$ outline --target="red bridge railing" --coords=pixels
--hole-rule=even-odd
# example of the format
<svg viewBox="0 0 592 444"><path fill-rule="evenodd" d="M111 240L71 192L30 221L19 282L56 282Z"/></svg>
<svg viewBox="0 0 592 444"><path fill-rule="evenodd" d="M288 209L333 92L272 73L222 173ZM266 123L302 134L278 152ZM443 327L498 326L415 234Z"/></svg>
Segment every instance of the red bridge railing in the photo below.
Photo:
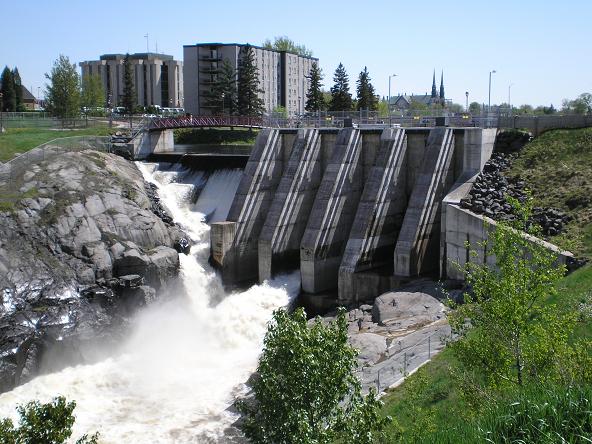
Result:
<svg viewBox="0 0 592 444"><path fill-rule="evenodd" d="M259 117L237 116L182 116L178 117L165 117L152 119L148 127L149 130L158 129L170 129L192 127L206 127L229 126L259 127L263 126L264 122L263 118Z"/></svg>

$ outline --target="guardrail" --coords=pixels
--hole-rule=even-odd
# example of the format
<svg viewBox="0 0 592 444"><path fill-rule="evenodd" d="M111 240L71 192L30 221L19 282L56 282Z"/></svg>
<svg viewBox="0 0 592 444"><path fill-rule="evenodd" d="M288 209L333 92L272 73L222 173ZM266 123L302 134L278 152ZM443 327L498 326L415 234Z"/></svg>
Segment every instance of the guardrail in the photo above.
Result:
<svg viewBox="0 0 592 444"><path fill-rule="evenodd" d="M0 185L5 185L9 187L19 186L16 179L30 169L32 164L41 162L66 152L75 152L90 149L105 152L111 152L110 136L73 136L73 137L57 138L36 147L26 152L21 154L7 162L0 165Z"/></svg>

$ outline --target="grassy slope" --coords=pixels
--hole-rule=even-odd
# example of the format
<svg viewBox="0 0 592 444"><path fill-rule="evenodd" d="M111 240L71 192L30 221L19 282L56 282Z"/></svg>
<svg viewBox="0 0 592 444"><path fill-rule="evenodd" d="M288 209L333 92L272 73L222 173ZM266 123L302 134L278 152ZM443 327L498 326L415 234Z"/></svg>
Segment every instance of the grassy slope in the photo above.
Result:
<svg viewBox="0 0 592 444"><path fill-rule="evenodd" d="M525 180L532 193L535 205L559 208L565 211L574 218L567 226L564 234L549 239L549 241L592 260L592 128L583 129L548 131L525 146L514 163L507 175L520 177Z"/></svg>
<svg viewBox="0 0 592 444"><path fill-rule="evenodd" d="M383 415L389 415L396 419L398 425L404 429L403 442L413 442L413 436L414 428L423 430L442 431L437 437L434 442L449 442L445 439L447 427L459 423L454 420L455 412L461 412L465 415L472 410L460 397L449 368L455 364L455 357L446 349L422 368L429 384L423 389L418 391L418 375L412 375L400 386L390 391L383 399L385 404L382 410ZM565 309L573 307L585 302L589 304L592 297L592 263L561 279L558 285L559 293L555 299L546 301L548 303L556 303L559 309ZM576 337L592 338L592 324L588 322L579 325L575 332ZM386 431L390 441L396 441L391 438L397 434L398 426L394 424ZM432 420L426 420L422 417L430 408L433 412Z"/></svg>
<svg viewBox="0 0 592 444"><path fill-rule="evenodd" d="M74 136L97 135L101 136L110 134L113 131L108 128L92 128L76 130L55 130L44 128L16 128L14 129L8 128L4 134L0 134L0 162L4 162L11 159L17 154L25 152L39 145L56 138Z"/></svg>
<svg viewBox="0 0 592 444"><path fill-rule="evenodd" d="M236 145L250 145L254 144L258 131L257 129L252 129L238 127L234 128L213 128L191 129L178 129L174 131L175 143L182 144L213 144Z"/></svg>

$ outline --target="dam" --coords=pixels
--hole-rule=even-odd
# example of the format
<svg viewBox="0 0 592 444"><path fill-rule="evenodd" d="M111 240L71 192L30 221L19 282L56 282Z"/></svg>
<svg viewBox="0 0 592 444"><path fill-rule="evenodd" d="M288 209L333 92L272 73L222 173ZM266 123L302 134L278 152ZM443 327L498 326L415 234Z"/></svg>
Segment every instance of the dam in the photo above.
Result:
<svg viewBox="0 0 592 444"><path fill-rule="evenodd" d="M385 291L421 276L446 278L450 253L447 248L443 201L447 195L464 186L481 170L493 151L497 129L437 126L430 128L309 128L293 129L265 128L261 130L244 170L226 220L211 225L211 261L218 270L225 286L240 286L267 280L283 272L300 270L302 291L310 295L337 295L338 303L347 304L373 299ZM453 254L464 254L458 247Z"/></svg>

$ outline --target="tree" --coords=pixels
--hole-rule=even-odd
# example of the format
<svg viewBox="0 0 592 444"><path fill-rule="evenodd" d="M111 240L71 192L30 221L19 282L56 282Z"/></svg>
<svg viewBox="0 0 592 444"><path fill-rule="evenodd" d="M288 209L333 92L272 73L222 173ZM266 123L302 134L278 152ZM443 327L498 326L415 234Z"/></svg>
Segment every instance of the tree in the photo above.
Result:
<svg viewBox="0 0 592 444"><path fill-rule="evenodd" d="M68 118L77 117L80 112L80 80L75 65L71 64L67 56L60 55L54 63L50 74L45 74L46 78L51 82L46 87L45 95L46 101L46 109L53 115L60 118Z"/></svg>
<svg viewBox="0 0 592 444"><path fill-rule="evenodd" d="M469 106L469 112L473 115L477 115L481 114L481 105L477 102L471 102Z"/></svg>
<svg viewBox="0 0 592 444"><path fill-rule="evenodd" d="M592 114L592 94L588 93L583 93L577 98L571 102L570 106L574 113L583 115L584 114Z"/></svg>
<svg viewBox="0 0 592 444"><path fill-rule="evenodd" d="M364 67L364 71L360 72L359 77L357 83L357 110L364 110L375 111L378 106L378 100L368 72L367 67Z"/></svg>
<svg viewBox="0 0 592 444"><path fill-rule="evenodd" d="M23 99L22 82L17 66L12 71L12 79L14 87L15 95L15 111L24 111Z"/></svg>
<svg viewBox="0 0 592 444"><path fill-rule="evenodd" d="M135 98L132 70L131 64L129 58L129 53L125 55L123 63L123 95L122 99L121 104L125 109L127 114L132 115L134 111L137 102Z"/></svg>
<svg viewBox="0 0 592 444"><path fill-rule="evenodd" d="M528 104L522 104L518 109L519 113L524 114L533 114L534 112L534 110L532 106Z"/></svg>
<svg viewBox="0 0 592 444"><path fill-rule="evenodd" d="M290 39L286 36L279 36L275 37L273 42L269 39L265 40L263 44L263 48L270 49L280 51L285 51L294 54L306 57L312 57L314 53L303 45L297 45Z"/></svg>
<svg viewBox="0 0 592 444"><path fill-rule="evenodd" d="M323 92L321 88L323 76L321 70L316 62L313 62L311 67L310 76L310 86L308 92L307 92L305 109L310 112L319 111L325 109L325 101Z"/></svg>
<svg viewBox="0 0 592 444"><path fill-rule="evenodd" d="M12 75L12 71L6 65L0 78L2 97L2 111L7 112L11 112L16 111L16 94Z"/></svg>
<svg viewBox="0 0 592 444"><path fill-rule="evenodd" d="M313 444L340 442L370 443L376 436L374 432L380 430L391 418L380 418L378 409L381 404L373 390L364 398L361 394L361 385L354 373L356 366L356 351L347 343L347 324L344 311L340 311L335 321L325 325L318 317L309 327L304 311L300 307L291 316L284 310L275 311L273 320L269 325L253 388L255 403L240 403L239 408L246 416L244 430L248 438L257 443L290 443Z"/></svg>
<svg viewBox="0 0 592 444"><path fill-rule="evenodd" d="M332 111L350 111L352 108L352 97L349 91L349 79L345 69L342 63L340 63L337 68L334 74L334 84L331 90L331 102L330 107Z"/></svg>
<svg viewBox="0 0 592 444"><path fill-rule="evenodd" d="M241 49L242 55L238 73L238 98L237 102L239 114L245 116L261 116L265 110L263 100L258 96L264 92L259 87L259 78L258 69L255 63L253 51L251 45L247 45Z"/></svg>
<svg viewBox="0 0 592 444"><path fill-rule="evenodd" d="M103 107L105 103L105 95L100 75L95 74L93 75L87 75L83 76L82 80L81 101L81 105L86 108L87 112L94 108Z"/></svg>
<svg viewBox="0 0 592 444"><path fill-rule="evenodd" d="M529 226L530 209L509 198L519 216L513 225L500 222L489 230L489 238L482 247L489 255L495 258L495 268L475 262L468 262L464 269L467 282L472 290L472 294L467 294L464 302L449 317L451 328L463 338L449 344L458 359L469 371L476 371L484 376L487 382L495 386L502 384L522 386L531 380L540 383L557 376L557 356L563 354L567 346L568 335L573 329L577 316L571 313L562 313L552 304L544 304L546 300L557 293L555 283L564 275L565 267L557 265L557 255L532 237L528 238L520 231Z"/></svg>
<svg viewBox="0 0 592 444"><path fill-rule="evenodd" d="M51 403L42 404L37 401L32 401L25 405L17 406L19 417L19 427L15 428L11 419L3 419L0 423L0 441L4 444L61 444L67 441L72 435L72 427L75 421L73 413L76 403L72 402L67 403L64 397L57 397ZM84 435L75 444L96 444L100 434L96 433L92 436Z"/></svg>
<svg viewBox="0 0 592 444"><path fill-rule="evenodd" d="M211 107L213 113L235 114L237 110L237 75L236 71L228 60L224 60L222 67L214 73L216 78L209 92L206 97L206 104Z"/></svg>

